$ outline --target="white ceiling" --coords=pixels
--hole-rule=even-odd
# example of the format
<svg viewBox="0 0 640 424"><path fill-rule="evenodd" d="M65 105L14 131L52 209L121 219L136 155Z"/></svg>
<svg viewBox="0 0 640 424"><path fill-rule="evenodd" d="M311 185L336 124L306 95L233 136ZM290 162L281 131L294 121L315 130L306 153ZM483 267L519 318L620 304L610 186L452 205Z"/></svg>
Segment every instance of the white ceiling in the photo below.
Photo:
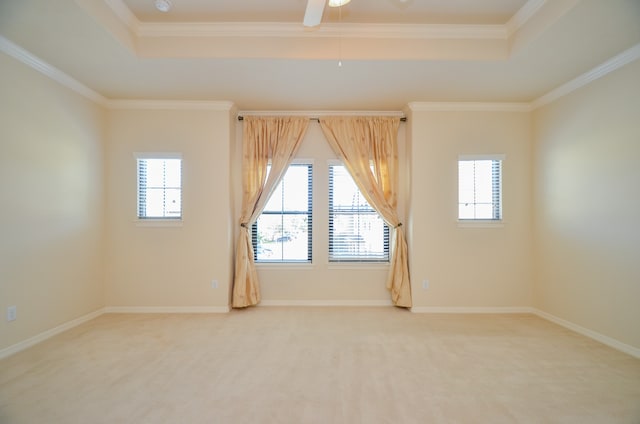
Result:
<svg viewBox="0 0 640 424"><path fill-rule="evenodd" d="M342 22L412 23L467 24L504 24L525 4L527 0L480 0L359 0L345 6L342 11ZM155 8L153 0L122 0L139 20L146 22L263 22L267 21L278 22L301 22L305 12L307 0L216 0L173 0L171 13L161 13ZM325 21L338 21L338 10L326 7Z"/></svg>
<svg viewBox="0 0 640 424"><path fill-rule="evenodd" d="M640 43L640 0L354 0L343 9L340 23L335 10L326 8L323 23L313 31L302 26L306 0L172 0L173 10L166 15L154 10L152 0L0 0L0 35L52 65L108 99L227 100L236 103L241 110L398 110L410 102L529 102Z"/></svg>

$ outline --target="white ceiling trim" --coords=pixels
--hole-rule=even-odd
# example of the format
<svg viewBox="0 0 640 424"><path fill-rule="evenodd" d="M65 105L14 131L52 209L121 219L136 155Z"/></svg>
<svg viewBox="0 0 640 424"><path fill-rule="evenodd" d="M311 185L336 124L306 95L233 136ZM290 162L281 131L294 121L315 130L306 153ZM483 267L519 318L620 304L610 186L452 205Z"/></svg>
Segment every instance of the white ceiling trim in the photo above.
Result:
<svg viewBox="0 0 640 424"><path fill-rule="evenodd" d="M529 0L504 24L477 25L439 24L330 23L326 23L310 29L297 22L146 22L138 20L123 0L76 0L77 2L98 1L104 9L86 8L91 15L101 14L97 18L111 32L122 37L121 30L127 31L123 43L138 57L236 57L306 59L327 59L328 44L337 39L351 40L361 44L344 53L346 58L361 59L442 60L504 60L520 47L529 42L542 27L540 21L555 20L558 16L556 5L561 3L544 0ZM380 47L376 41L381 39L419 43L435 43L409 48L398 48L388 44ZM322 43L312 48L290 44L301 40ZM517 38L533 21L532 31L524 31L525 36ZM463 48L451 48L450 42L459 43ZM277 39L277 43L268 42L264 39ZM562 0L575 2L579 0ZM213 44L207 43L208 38Z"/></svg>
<svg viewBox="0 0 640 424"><path fill-rule="evenodd" d="M129 100L124 99L120 100L108 100L106 106L110 109L136 109L159 110L206 110L229 111L235 108L234 102L228 101L209 101L175 100Z"/></svg>
<svg viewBox="0 0 640 424"><path fill-rule="evenodd" d="M111 9L125 25L135 32L140 25L140 22L135 15L126 5L122 0L104 0Z"/></svg>
<svg viewBox="0 0 640 424"><path fill-rule="evenodd" d="M508 37L512 36L516 32L525 25L527 21L535 15L542 7L546 2L546 0L528 0L525 4L505 25Z"/></svg>
<svg viewBox="0 0 640 424"><path fill-rule="evenodd" d="M640 59L640 42L634 46L617 55L591 70L556 88L530 103L533 110L552 102L622 67L636 60Z"/></svg>
<svg viewBox="0 0 640 424"><path fill-rule="evenodd" d="M301 23L255 22L226 22L166 23L140 22L122 0L104 0L118 18L138 37L303 37L389 38L440 39L507 39L511 33L526 23L527 20L537 12L546 0L529 0L506 25L444 25L422 24L355 24L347 23L339 24L325 23L319 27L312 29L305 28Z"/></svg>
<svg viewBox="0 0 640 424"><path fill-rule="evenodd" d="M528 112L532 110L530 103L492 102L408 102L408 108L413 111L474 111L507 112Z"/></svg>
<svg viewBox="0 0 640 424"><path fill-rule="evenodd" d="M347 23L339 24L327 23L313 30L306 29L299 23L253 22L246 23L234 22L232 23L141 23L131 30L139 37L252 37L307 38L340 37L344 38L425 39L491 39L506 40L508 36L507 26L503 25L435 25L413 24L361 24Z"/></svg>
<svg viewBox="0 0 640 424"><path fill-rule="evenodd" d="M392 24L352 24L348 23L336 24L326 23L314 29L309 29L298 23L282 23L254 22L222 23L207 22L193 23L147 23L139 21L122 0L104 0L107 4L124 24L135 34L143 37L192 36L227 37L231 36L240 37L333 37L337 36L365 38L438 38L461 39L507 39L519 29L540 10L547 0L528 0L505 25L476 25Z"/></svg>
<svg viewBox="0 0 640 424"><path fill-rule="evenodd" d="M107 99L100 94L86 86L67 74L44 61L6 38L0 35L0 51L10 56L35 70L66 87L94 102L101 105L106 105Z"/></svg>

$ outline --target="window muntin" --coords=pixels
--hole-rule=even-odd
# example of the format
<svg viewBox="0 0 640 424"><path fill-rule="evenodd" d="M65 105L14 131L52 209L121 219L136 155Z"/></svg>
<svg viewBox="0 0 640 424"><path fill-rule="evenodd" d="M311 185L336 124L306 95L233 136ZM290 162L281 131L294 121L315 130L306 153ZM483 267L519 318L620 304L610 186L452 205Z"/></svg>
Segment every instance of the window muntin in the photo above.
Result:
<svg viewBox="0 0 640 424"><path fill-rule="evenodd" d="M463 157L458 160L458 220L492 220L496 221L502 219L502 195L501 191L502 179L502 157Z"/></svg>
<svg viewBox="0 0 640 424"><path fill-rule="evenodd" d="M272 194L260 216L252 226L252 240L254 251L254 261L259 262L297 262L310 263L312 259L312 165L308 163L292 163L288 168L285 174Z"/></svg>
<svg viewBox="0 0 640 424"><path fill-rule="evenodd" d="M329 262L389 262L389 229L378 213L372 208L363 196L344 165L329 164Z"/></svg>
<svg viewBox="0 0 640 424"><path fill-rule="evenodd" d="M167 157L137 156L137 177L138 185L137 208L137 216L139 220L152 219L174 219L178 220L182 218L182 159L177 156Z"/></svg>

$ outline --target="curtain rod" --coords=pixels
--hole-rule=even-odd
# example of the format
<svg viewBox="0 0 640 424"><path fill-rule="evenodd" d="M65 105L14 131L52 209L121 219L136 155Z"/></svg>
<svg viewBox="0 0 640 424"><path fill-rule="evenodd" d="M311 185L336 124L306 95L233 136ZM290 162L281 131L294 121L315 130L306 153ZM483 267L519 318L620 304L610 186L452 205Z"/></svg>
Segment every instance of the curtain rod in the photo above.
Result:
<svg viewBox="0 0 640 424"><path fill-rule="evenodd" d="M244 120L244 116L240 115L237 116L238 121L242 121ZM311 117L313 118L309 118L309 120L319 122L319 119L321 118L314 117L316 118ZM400 117L400 121L402 122L406 122L407 120L407 118L405 117Z"/></svg>

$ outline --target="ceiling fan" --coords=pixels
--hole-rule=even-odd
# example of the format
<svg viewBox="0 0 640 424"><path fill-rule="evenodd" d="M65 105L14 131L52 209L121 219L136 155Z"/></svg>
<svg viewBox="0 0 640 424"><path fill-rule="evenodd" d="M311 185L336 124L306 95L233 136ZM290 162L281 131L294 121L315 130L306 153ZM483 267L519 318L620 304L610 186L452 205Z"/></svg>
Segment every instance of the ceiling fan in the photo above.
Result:
<svg viewBox="0 0 640 424"><path fill-rule="evenodd" d="M352 0L307 0L307 5L303 22L305 27L314 27L320 24L326 4L330 7L340 7L345 5ZM389 0L394 3L407 6L412 0Z"/></svg>
<svg viewBox="0 0 640 424"><path fill-rule="evenodd" d="M340 7L350 2L350 0L308 0L303 23L307 27L313 27L319 25L321 22L326 2L331 7Z"/></svg>

